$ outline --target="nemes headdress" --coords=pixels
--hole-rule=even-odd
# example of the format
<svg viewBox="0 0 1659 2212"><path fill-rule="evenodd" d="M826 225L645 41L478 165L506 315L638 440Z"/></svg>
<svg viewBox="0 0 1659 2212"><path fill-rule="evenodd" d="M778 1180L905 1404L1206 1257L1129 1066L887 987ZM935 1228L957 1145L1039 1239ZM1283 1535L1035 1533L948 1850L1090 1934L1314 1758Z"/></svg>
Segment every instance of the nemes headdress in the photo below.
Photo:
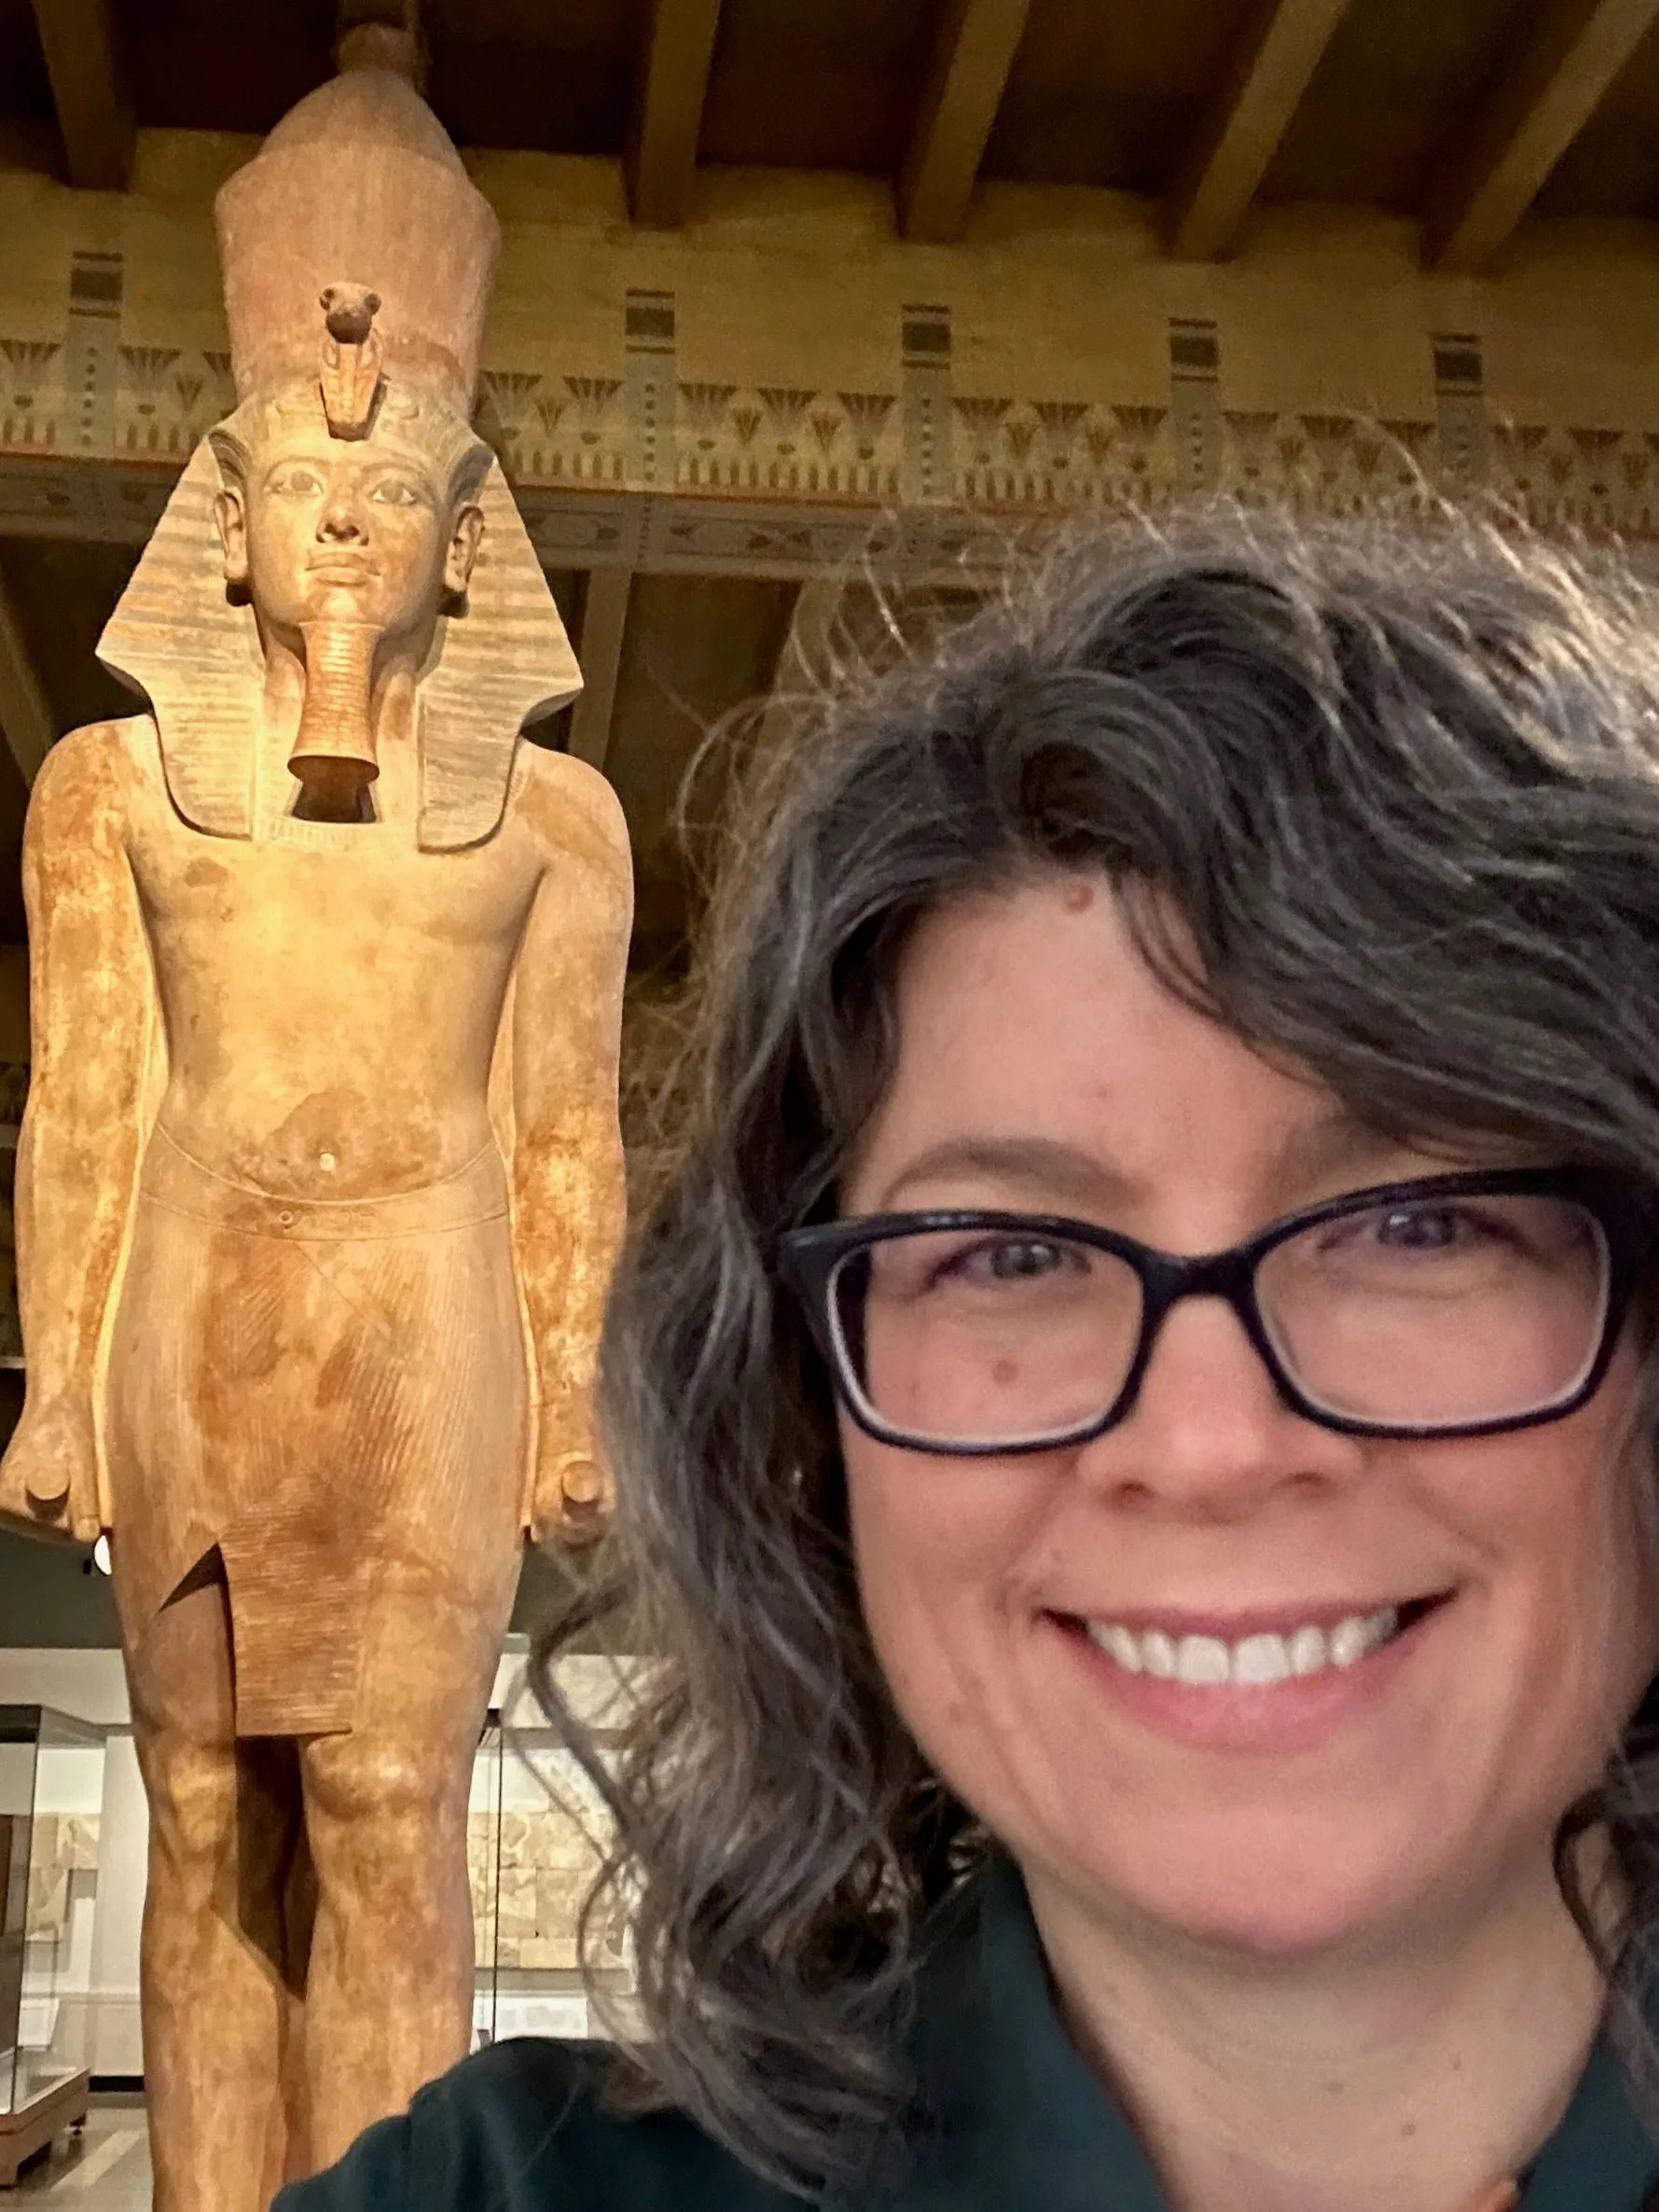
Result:
<svg viewBox="0 0 1659 2212"><path fill-rule="evenodd" d="M484 318L500 244L496 219L412 82L410 43L395 31L359 31L342 47L341 74L296 106L216 197L215 218L238 408L198 446L98 646L100 659L151 701L172 799L193 826L219 836L251 836L262 664L253 612L227 593L213 505L228 472L287 417L326 424L331 437L413 439L448 481L480 506L486 522L463 613L444 615L420 684L421 845L437 850L477 843L499 825L522 724L574 696L581 683L567 636L498 463L469 429Z"/></svg>

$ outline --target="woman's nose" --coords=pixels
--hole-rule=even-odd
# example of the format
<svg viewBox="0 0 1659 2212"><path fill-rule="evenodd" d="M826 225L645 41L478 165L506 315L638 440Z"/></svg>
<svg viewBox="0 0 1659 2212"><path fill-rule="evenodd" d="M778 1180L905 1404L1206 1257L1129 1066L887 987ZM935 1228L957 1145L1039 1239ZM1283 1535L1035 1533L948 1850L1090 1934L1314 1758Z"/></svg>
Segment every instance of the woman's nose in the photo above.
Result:
<svg viewBox="0 0 1659 2212"><path fill-rule="evenodd" d="M1127 1487L1183 1510L1222 1515L1236 1514L1283 1485L1341 1481L1352 1473L1357 1457L1355 1441L1310 1423L1285 1404L1237 1313L1219 1296L1180 1301L1167 1315L1133 1404L1120 1423L1083 1449L1080 1458L1090 1480L1109 1488Z"/></svg>

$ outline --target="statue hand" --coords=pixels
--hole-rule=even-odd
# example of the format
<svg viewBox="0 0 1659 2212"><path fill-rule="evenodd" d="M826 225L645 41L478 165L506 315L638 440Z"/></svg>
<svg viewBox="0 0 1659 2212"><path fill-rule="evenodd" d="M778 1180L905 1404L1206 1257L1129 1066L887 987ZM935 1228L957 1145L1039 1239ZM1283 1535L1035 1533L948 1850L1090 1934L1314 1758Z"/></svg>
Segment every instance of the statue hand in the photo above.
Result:
<svg viewBox="0 0 1659 2212"><path fill-rule="evenodd" d="M555 1542L569 1548L581 1548L599 1539L609 1524L615 1501L614 1482L609 1471L592 1450L566 1450L547 1455L537 1471L528 1535L532 1543Z"/></svg>
<svg viewBox="0 0 1659 2212"><path fill-rule="evenodd" d="M0 1464L0 1518L33 1534L83 1542L95 1542L100 1531L95 1431L91 1400L73 1391L44 1402L29 1397Z"/></svg>

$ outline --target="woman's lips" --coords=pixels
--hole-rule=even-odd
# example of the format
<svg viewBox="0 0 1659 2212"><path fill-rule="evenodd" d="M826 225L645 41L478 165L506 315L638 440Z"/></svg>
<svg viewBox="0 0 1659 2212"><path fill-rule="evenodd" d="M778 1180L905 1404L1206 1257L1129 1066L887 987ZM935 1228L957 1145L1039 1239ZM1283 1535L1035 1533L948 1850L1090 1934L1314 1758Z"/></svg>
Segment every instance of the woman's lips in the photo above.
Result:
<svg viewBox="0 0 1659 2212"><path fill-rule="evenodd" d="M1174 1744L1218 1752L1286 1755L1315 1750L1345 1731L1362 1724L1384 1708L1391 1693L1438 1638L1448 1615L1455 1612L1455 1595L1403 1610L1400 1627L1388 1640L1345 1667L1330 1664L1318 1671L1269 1682L1188 1682L1178 1678L1128 1670L1093 1639L1085 1622L1072 1616L1044 1615L1071 1664L1080 1669L1096 1693L1135 1724Z"/></svg>
<svg viewBox="0 0 1659 2212"><path fill-rule="evenodd" d="M1058 1618L1111 1622L1139 1634L1156 1629L1177 1640L1187 1635L1212 1637L1232 1644L1254 1635L1274 1634L1287 1636L1306 1625L1329 1630L1347 1618L1368 1616L1391 1604L1403 1614L1443 1599L1451 1593L1445 1589L1413 1597L1392 1591L1375 1596L1303 1601L1222 1610L1131 1607L1064 1612Z"/></svg>

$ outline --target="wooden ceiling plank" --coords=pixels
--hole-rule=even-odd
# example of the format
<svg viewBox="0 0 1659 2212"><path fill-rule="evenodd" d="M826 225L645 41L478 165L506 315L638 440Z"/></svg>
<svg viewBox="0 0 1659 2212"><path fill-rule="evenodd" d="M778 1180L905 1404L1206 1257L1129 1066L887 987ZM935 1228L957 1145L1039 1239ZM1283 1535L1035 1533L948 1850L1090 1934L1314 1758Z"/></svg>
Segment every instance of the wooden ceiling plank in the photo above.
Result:
<svg viewBox="0 0 1659 2212"><path fill-rule="evenodd" d="M1547 14L1534 41L1460 137L1470 150L1454 166L1441 189L1432 195L1425 228L1425 258L1432 269L1470 273L1486 270L1512 235L1556 164L1576 138L1659 15L1659 0L1569 0Z"/></svg>
<svg viewBox="0 0 1659 2212"><path fill-rule="evenodd" d="M35 19L63 145L70 184L81 188L116 191L128 188L136 134L135 103L116 25L113 0L34 0Z"/></svg>
<svg viewBox="0 0 1659 2212"><path fill-rule="evenodd" d="M656 228L677 228L686 220L720 9L720 0L654 0L647 43L640 71L633 119L625 163L629 209L636 224Z"/></svg>
<svg viewBox="0 0 1659 2212"><path fill-rule="evenodd" d="M1029 16L1030 0L947 0L897 191L901 235L914 242L950 242L961 236L984 152Z"/></svg>
<svg viewBox="0 0 1659 2212"><path fill-rule="evenodd" d="M579 662L584 684L572 708L569 752L602 770L609 752L615 715L615 707L634 572L626 568L597 568L588 572L581 626Z"/></svg>
<svg viewBox="0 0 1659 2212"><path fill-rule="evenodd" d="M0 727L26 784L32 784L57 734L39 678L22 634L21 627L4 580L0 578Z"/></svg>
<svg viewBox="0 0 1659 2212"><path fill-rule="evenodd" d="M1167 209L1166 232L1170 256L1184 260L1215 260L1230 251L1255 193L1351 0L1268 0L1241 47L1233 70L1196 144Z"/></svg>

